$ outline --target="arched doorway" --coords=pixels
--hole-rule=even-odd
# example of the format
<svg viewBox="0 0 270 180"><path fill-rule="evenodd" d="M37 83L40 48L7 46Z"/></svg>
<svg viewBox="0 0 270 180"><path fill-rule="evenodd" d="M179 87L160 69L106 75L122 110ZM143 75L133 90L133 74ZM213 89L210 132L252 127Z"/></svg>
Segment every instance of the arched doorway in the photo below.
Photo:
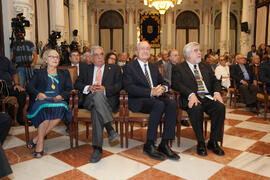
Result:
<svg viewBox="0 0 270 180"><path fill-rule="evenodd" d="M230 24L229 41L230 39L229 46L229 53L236 53L237 51L237 20L236 16L232 13L230 13ZM219 45L220 39L221 21L221 13L220 13L216 16L214 24L215 28L215 39L214 44L215 50L220 49Z"/></svg>
<svg viewBox="0 0 270 180"><path fill-rule="evenodd" d="M101 15L99 22L99 45L103 47L105 52L106 53L111 52L109 51L115 50L118 52L123 52L124 42L124 34L123 30L124 26L123 18L122 17L117 11L110 10L105 12Z"/></svg>
<svg viewBox="0 0 270 180"><path fill-rule="evenodd" d="M177 18L176 21L176 48L179 52L180 58L183 58L183 49L186 44L190 42L199 42L199 38L200 30L199 32L200 22L199 18L194 12L190 11L185 11L181 13L180 13Z"/></svg>

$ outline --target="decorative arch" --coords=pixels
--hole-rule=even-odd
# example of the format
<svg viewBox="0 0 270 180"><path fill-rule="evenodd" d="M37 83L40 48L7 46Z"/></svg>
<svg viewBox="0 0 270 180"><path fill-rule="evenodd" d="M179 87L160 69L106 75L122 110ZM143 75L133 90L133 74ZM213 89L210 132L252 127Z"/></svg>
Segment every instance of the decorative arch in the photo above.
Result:
<svg viewBox="0 0 270 180"><path fill-rule="evenodd" d="M99 22L99 45L103 47L105 52L106 53L111 52L109 51L115 50L118 52L122 52L124 47L124 20L121 14L118 12L114 10L108 10L103 13L100 17Z"/></svg>
<svg viewBox="0 0 270 180"><path fill-rule="evenodd" d="M237 21L237 17L231 12L230 13L230 43L229 48L230 46L230 52L234 53L237 52L237 25L238 25ZM215 18L214 24L215 30L215 50L219 49L220 36L221 24L221 13L219 13Z"/></svg>
<svg viewBox="0 0 270 180"><path fill-rule="evenodd" d="M183 58L183 49L185 45L186 44L194 41L199 42L200 37L200 20L197 14L192 11L183 11L177 16L176 21L176 40L175 47L179 52L180 57Z"/></svg>

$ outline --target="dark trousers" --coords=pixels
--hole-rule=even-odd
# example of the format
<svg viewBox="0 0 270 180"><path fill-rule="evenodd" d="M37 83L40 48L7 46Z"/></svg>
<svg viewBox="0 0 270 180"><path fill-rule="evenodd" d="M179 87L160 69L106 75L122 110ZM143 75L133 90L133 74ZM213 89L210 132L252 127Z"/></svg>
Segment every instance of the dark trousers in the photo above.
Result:
<svg viewBox="0 0 270 180"><path fill-rule="evenodd" d="M239 88L239 94L240 92L242 99L243 97L243 102L248 105L256 103L257 95L257 90L256 86L252 85L254 84L249 84L248 86L240 85Z"/></svg>
<svg viewBox="0 0 270 180"><path fill-rule="evenodd" d="M107 99L104 94L105 93L99 92L95 92L94 94L90 94L86 96L84 103L84 108L89 110L91 111L92 127L92 144L93 146L102 147L103 143L103 132L104 124L108 123L113 121L112 110L112 109L107 101Z"/></svg>
<svg viewBox="0 0 270 180"><path fill-rule="evenodd" d="M4 113L0 113L0 144L3 144L4 141L7 136L11 126L12 121L10 117L6 114Z"/></svg>
<svg viewBox="0 0 270 180"><path fill-rule="evenodd" d="M150 114L147 133L147 140L154 140L154 142L157 138L157 132L158 126L162 117L163 113L165 113L164 126L163 134L161 139L172 140L175 138L175 131L177 112L177 106L175 101L173 100L168 99L164 98L145 98L144 100L143 98L143 103L140 112Z"/></svg>
<svg viewBox="0 0 270 180"><path fill-rule="evenodd" d="M200 142L204 142L203 129L204 112L205 112L210 116L211 122L211 128L210 139L214 141L221 141L222 137L222 130L225 118L225 108L224 104L220 103L219 101L215 101L211 100L206 97L204 99L198 98L202 102L196 106L194 104L193 107L188 109L187 111L191 124L196 135L198 141Z"/></svg>
<svg viewBox="0 0 270 180"><path fill-rule="evenodd" d="M22 123L24 122L23 117L23 109L26 102L26 92L24 91L19 92L18 90L13 90L15 89L11 88L9 90L9 95L11 96L15 96L17 99L19 106L18 108L17 119L18 122Z"/></svg>

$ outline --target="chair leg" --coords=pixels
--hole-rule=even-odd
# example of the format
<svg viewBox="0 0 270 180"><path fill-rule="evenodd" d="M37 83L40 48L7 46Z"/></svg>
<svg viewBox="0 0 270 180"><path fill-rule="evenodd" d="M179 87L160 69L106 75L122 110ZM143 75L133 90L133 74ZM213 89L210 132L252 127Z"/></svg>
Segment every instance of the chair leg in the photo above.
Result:
<svg viewBox="0 0 270 180"><path fill-rule="evenodd" d="M265 121L267 117L267 112L268 104L266 101L264 104L264 117Z"/></svg>
<svg viewBox="0 0 270 180"><path fill-rule="evenodd" d="M123 122L120 121L120 143L122 149L123 147Z"/></svg>
<svg viewBox="0 0 270 180"><path fill-rule="evenodd" d="M86 136L87 140L89 136L89 124L90 123L86 122Z"/></svg>
<svg viewBox="0 0 270 180"><path fill-rule="evenodd" d="M118 132L118 123L119 122L115 121L115 127L117 134Z"/></svg>
<svg viewBox="0 0 270 180"><path fill-rule="evenodd" d="M125 129L126 143L126 148L128 148L128 134L129 132L128 131L129 127L128 129L129 123L127 122L125 122Z"/></svg>
<svg viewBox="0 0 270 180"><path fill-rule="evenodd" d="M177 143L178 147L180 147L180 143L181 131L181 121L177 123Z"/></svg>
<svg viewBox="0 0 270 180"><path fill-rule="evenodd" d="M13 125L16 126L18 124L17 121L18 105L17 102L14 106L14 114Z"/></svg>
<svg viewBox="0 0 270 180"><path fill-rule="evenodd" d="M204 124L205 128L205 130L204 135L206 140L207 134L207 119L204 119L205 126Z"/></svg>
<svg viewBox="0 0 270 180"><path fill-rule="evenodd" d="M70 141L70 145L72 149L73 147L73 119L69 124L69 131Z"/></svg>
<svg viewBox="0 0 270 180"><path fill-rule="evenodd" d="M76 141L75 144L76 142L76 147L78 147L78 122L75 122L76 136Z"/></svg>
<svg viewBox="0 0 270 180"><path fill-rule="evenodd" d="M131 127L131 132L130 135L131 133L130 138L133 138L133 130L134 122L132 122L130 123Z"/></svg>

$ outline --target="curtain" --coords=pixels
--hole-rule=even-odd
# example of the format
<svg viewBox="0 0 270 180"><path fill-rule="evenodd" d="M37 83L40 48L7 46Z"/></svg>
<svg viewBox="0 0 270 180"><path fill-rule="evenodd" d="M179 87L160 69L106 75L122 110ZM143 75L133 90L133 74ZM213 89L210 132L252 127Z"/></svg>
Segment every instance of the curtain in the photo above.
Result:
<svg viewBox="0 0 270 180"><path fill-rule="evenodd" d="M236 39L235 35L236 31L235 33L236 30L232 29L230 29L230 33L229 38L230 39L229 42L229 52L231 53L235 53L235 40L236 42L235 37Z"/></svg>
<svg viewBox="0 0 270 180"><path fill-rule="evenodd" d="M215 35L214 39L215 37L214 42L214 48L215 50L220 49L220 44L219 46L220 38L220 29L215 29Z"/></svg>
<svg viewBox="0 0 270 180"><path fill-rule="evenodd" d="M116 50L117 52L121 52L123 51L122 36L122 29L113 29L113 49L111 50Z"/></svg>
<svg viewBox="0 0 270 180"><path fill-rule="evenodd" d="M101 43L100 43L104 50L105 54L109 52L110 52L110 29L100 29L100 33Z"/></svg>
<svg viewBox="0 0 270 180"><path fill-rule="evenodd" d="M257 13L256 28L256 46L258 47L260 44L265 42L266 34L266 28L267 8L268 7L264 6L262 7L257 9Z"/></svg>
<svg viewBox="0 0 270 180"><path fill-rule="evenodd" d="M189 29L189 42L198 42L198 30L196 29Z"/></svg>
<svg viewBox="0 0 270 180"><path fill-rule="evenodd" d="M180 59L184 58L183 53L183 49L186 43L186 30L184 29L177 29L176 40L176 49L178 50Z"/></svg>

